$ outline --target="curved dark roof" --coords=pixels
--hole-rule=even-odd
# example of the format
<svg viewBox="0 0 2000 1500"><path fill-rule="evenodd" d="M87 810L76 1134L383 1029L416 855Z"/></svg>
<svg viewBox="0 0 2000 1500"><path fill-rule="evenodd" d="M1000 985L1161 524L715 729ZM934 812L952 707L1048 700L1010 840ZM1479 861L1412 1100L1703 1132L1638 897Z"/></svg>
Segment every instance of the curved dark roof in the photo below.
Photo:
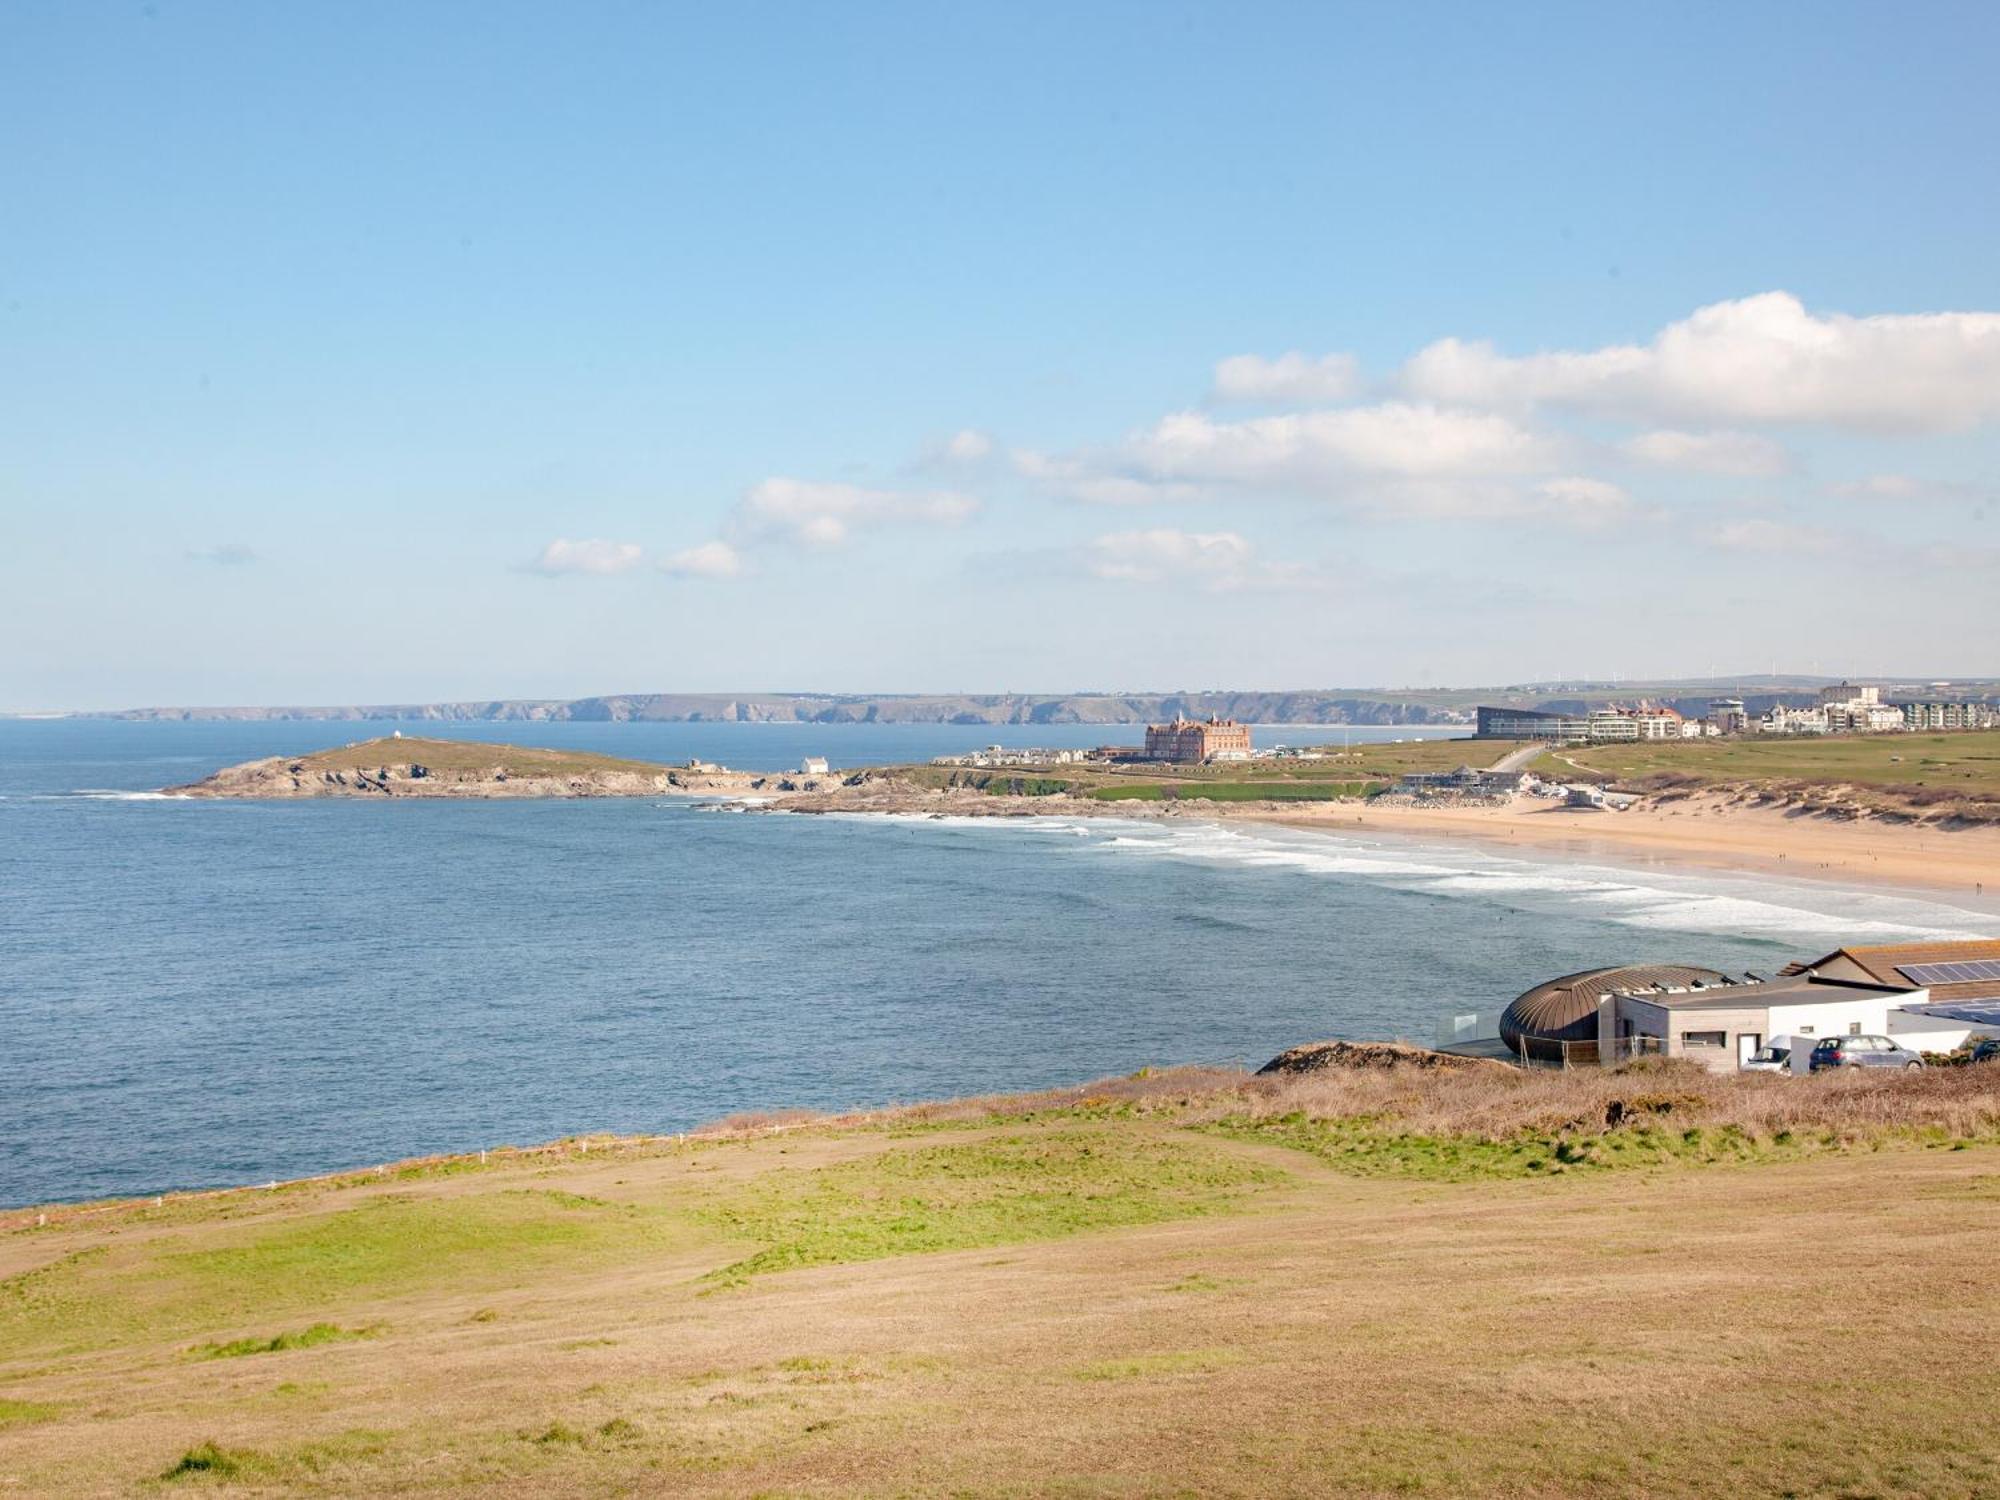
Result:
<svg viewBox="0 0 2000 1500"><path fill-rule="evenodd" d="M1719 984L1725 976L1711 969L1684 965L1630 965L1595 968L1545 981L1522 994L1507 1007L1500 1020L1500 1035L1511 1049L1519 1050L1525 1040L1532 1054L1560 1052L1554 1043L1596 1039L1597 1009L1604 997L1614 991L1641 990L1662 986L1681 989L1697 984Z"/></svg>

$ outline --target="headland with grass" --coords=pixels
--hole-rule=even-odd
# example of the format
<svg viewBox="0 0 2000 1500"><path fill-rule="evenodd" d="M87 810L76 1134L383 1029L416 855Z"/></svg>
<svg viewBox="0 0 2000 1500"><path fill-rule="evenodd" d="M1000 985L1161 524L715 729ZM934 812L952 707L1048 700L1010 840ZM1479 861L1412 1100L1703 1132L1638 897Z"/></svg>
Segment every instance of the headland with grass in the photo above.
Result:
<svg viewBox="0 0 2000 1500"><path fill-rule="evenodd" d="M1623 811L1573 808L1551 799L1521 797L1476 805L1414 801L1388 794L1405 775L1484 765L1529 748L1512 742L1451 739L1324 747L1317 757L1187 766L1105 763L986 767L891 765L790 773L733 771L719 766L664 766L595 754L396 736L305 755L252 761L169 791L193 797L503 798L689 795L741 800L774 811L942 816L1096 816L1264 820L1347 835L1467 838L1554 856L1640 860L1980 896L2000 890L2000 732L1973 732L1610 745L1546 751L1531 762L1540 776L1612 787L1632 799Z"/></svg>
<svg viewBox="0 0 2000 1500"><path fill-rule="evenodd" d="M685 1137L586 1140L401 1164L264 1189L11 1213L0 1226L0 1486L21 1494L799 1494L1038 1494L1974 1495L2000 1486L2000 1443L1977 1415L2000 1388L1991 1247L2000 1228L2000 1067L1883 1076L1721 1077L1678 1063L1568 1074L1408 1066L1392 1054L1314 1071L1165 1070L1030 1096L965 1100L844 1117L745 1116Z"/></svg>

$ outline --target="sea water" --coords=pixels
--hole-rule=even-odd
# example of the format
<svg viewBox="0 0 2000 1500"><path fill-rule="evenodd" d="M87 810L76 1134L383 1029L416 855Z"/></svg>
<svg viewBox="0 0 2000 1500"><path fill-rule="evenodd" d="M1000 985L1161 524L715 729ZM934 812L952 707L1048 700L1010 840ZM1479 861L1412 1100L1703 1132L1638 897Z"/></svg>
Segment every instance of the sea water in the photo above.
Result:
<svg viewBox="0 0 2000 1500"><path fill-rule="evenodd" d="M837 1108L1051 1085L1185 1060L1258 1064L1288 1045L1322 1037L1430 1039L1441 1013L1496 1009L1531 982L1601 963L1675 961L1762 972L1844 941L1987 932L1992 918L1945 901L1739 876L1512 857L1480 848L1178 819L835 817L748 813L680 800L235 802L161 799L151 793L234 761L367 738L387 725L0 722L0 1205L250 1182L578 1132L677 1131L744 1108ZM433 725L428 732L777 770L819 753L841 764L920 759L987 743L1088 745L1119 734L1100 726ZM1260 730L1260 743L1403 732Z"/></svg>

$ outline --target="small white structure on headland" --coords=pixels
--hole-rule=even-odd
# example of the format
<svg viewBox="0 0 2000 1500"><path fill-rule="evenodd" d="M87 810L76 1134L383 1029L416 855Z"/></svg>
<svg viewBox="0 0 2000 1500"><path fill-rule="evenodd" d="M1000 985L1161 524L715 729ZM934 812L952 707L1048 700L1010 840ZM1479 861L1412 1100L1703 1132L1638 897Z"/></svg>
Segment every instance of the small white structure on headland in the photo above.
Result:
<svg viewBox="0 0 2000 1500"><path fill-rule="evenodd" d="M801 774L810 775L827 775L830 769L828 761L825 757L809 756L803 758L800 767Z"/></svg>

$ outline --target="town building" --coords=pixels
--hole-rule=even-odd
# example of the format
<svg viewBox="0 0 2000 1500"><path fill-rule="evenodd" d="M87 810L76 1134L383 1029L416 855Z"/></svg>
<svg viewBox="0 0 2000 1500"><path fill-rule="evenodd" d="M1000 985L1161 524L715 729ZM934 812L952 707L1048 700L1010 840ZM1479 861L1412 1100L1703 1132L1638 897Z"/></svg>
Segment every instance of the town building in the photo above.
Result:
<svg viewBox="0 0 2000 1500"><path fill-rule="evenodd" d="M1396 793L1427 799L1506 798L1519 790L1525 777L1523 772L1479 769L1464 764L1455 770L1446 772L1416 772L1403 774L1395 786Z"/></svg>
<svg viewBox="0 0 2000 1500"><path fill-rule="evenodd" d="M1797 708L1776 704L1759 719L1760 732L1775 735L1820 735L1828 732L1828 722L1825 708L1818 706Z"/></svg>
<svg viewBox="0 0 2000 1500"><path fill-rule="evenodd" d="M1825 733L1870 733L1899 731L1905 728L1905 716L1899 707L1881 702L1879 687L1859 686L1844 682L1821 690L1818 696L1818 708L1824 722Z"/></svg>
<svg viewBox="0 0 2000 1500"><path fill-rule="evenodd" d="M1225 720L1212 717L1206 720L1176 719L1170 723L1146 726L1145 757L1150 760L1184 763L1198 763L1212 760L1247 759L1251 754L1250 726L1231 719Z"/></svg>
<svg viewBox="0 0 2000 1500"><path fill-rule="evenodd" d="M1737 735L1747 732L1749 721L1743 700L1732 698L1718 698L1710 700L1707 722L1716 735Z"/></svg>
<svg viewBox="0 0 2000 1500"><path fill-rule="evenodd" d="M1137 748L1116 749L1109 747L1095 751L1073 748L1056 749L1042 748L1006 748L996 744L980 750L953 755L933 757L930 763L936 766L980 768L1015 767L1080 764L1093 759L1139 758Z"/></svg>
<svg viewBox="0 0 2000 1500"><path fill-rule="evenodd" d="M1586 741L1590 738L1591 716L1520 708L1480 706L1476 708L1475 738L1522 740L1543 740L1553 742Z"/></svg>
<svg viewBox="0 0 2000 1500"><path fill-rule="evenodd" d="M1478 707L1476 737L1485 738L1546 740L1553 742L1584 741L1596 743L1650 740L1677 740L1689 736L1689 722L1670 707L1642 703L1634 708L1614 705L1598 706L1581 715L1540 710ZM1700 730L1696 723L1692 734L1699 736Z"/></svg>
<svg viewBox="0 0 2000 1500"><path fill-rule="evenodd" d="M1990 729L2000 726L2000 712L1992 703L1959 701L1913 701L1893 705L1902 715L1905 728L1911 730L1944 731Z"/></svg>

